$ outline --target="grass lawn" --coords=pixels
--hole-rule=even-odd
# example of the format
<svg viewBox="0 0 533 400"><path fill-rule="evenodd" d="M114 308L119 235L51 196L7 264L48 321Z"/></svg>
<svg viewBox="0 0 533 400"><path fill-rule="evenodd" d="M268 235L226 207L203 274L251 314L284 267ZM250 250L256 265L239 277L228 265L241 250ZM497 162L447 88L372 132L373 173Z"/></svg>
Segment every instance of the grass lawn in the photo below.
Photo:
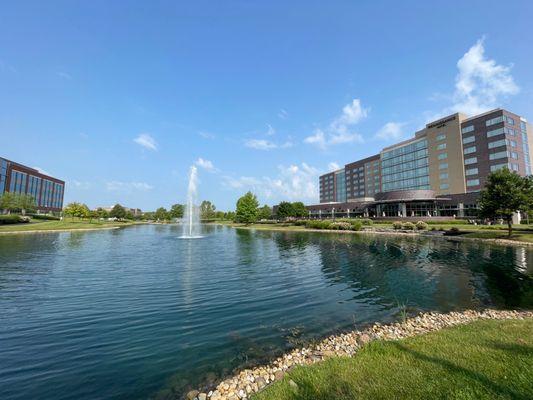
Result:
<svg viewBox="0 0 533 400"><path fill-rule="evenodd" d="M120 227L132 224L128 222L111 222L94 220L90 222L87 220L69 220L57 221L34 220L29 223L12 224L0 225L0 232L15 232L32 231L55 230L66 230L89 229L96 229L114 227Z"/></svg>
<svg viewBox="0 0 533 400"><path fill-rule="evenodd" d="M533 231L527 231L513 230L513 235L509 238L506 231L496 230L485 230L481 229L474 232L467 233L467 234L461 236L473 238L490 239L506 239L510 240L519 241L529 242L533 243Z"/></svg>
<svg viewBox="0 0 533 400"><path fill-rule="evenodd" d="M390 342L373 342L363 348L354 358L333 358L312 366L296 368L285 376L283 380L252 397L252 400L334 399L338 400L367 399L533 399L533 319L500 321L492 320L479 321L466 325L450 328L405 340Z"/></svg>

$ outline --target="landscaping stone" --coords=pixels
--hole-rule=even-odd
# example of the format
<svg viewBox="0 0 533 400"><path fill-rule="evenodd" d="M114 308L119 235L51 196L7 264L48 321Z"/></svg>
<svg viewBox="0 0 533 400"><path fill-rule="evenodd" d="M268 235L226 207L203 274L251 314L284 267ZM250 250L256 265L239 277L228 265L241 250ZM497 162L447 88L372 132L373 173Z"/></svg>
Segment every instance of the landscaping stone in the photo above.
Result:
<svg viewBox="0 0 533 400"><path fill-rule="evenodd" d="M261 390L275 381L281 380L290 369L298 365L311 365L333 356L354 356L361 346L374 340L396 340L401 339L483 319L516 319L533 318L533 311L507 311L486 309L482 311L469 310L461 312L452 312L445 314L434 312L423 313L405 321L387 325L375 324L371 327L362 331L354 331L328 337L317 344L306 348L296 349L278 358L268 365L242 371L233 377L220 382L214 390L204 393L194 390L187 393L187 400L237 400L248 399L250 395ZM298 385L290 379L289 384L294 390L298 390Z"/></svg>

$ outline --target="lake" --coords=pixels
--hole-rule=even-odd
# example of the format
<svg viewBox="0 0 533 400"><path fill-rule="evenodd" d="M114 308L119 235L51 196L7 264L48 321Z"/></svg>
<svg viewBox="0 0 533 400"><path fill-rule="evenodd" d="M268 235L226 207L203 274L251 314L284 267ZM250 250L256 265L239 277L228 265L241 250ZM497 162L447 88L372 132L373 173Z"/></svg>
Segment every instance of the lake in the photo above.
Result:
<svg viewBox="0 0 533 400"><path fill-rule="evenodd" d="M363 327L376 321L387 322L397 320L405 307L411 313L428 310L446 311L482 307L511 308L533 306L533 248L499 246L485 243L447 240L442 238L294 232L257 231L216 226L203 226L205 238L196 240L180 240L181 227L174 225L140 225L117 230L0 236L0 398L4 400L37 398L42 399L175 399L191 387L216 380L239 368L263 362L282 352L334 332Z"/></svg>

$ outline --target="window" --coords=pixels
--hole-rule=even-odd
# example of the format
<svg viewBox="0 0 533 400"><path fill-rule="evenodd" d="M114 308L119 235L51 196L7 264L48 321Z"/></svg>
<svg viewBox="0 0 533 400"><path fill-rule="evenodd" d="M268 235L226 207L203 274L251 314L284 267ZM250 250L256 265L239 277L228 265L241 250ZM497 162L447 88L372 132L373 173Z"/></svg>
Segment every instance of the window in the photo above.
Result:
<svg viewBox="0 0 533 400"><path fill-rule="evenodd" d="M511 152L510 154L511 158L516 159L518 159L518 153L516 152Z"/></svg>
<svg viewBox="0 0 533 400"><path fill-rule="evenodd" d="M519 165L515 163L511 163L510 166L511 164L511 170L514 171L519 171Z"/></svg>
<svg viewBox="0 0 533 400"><path fill-rule="evenodd" d="M504 132L504 133L508 134L512 136L515 136L516 135L516 131L514 129L506 127L503 128Z"/></svg>
<svg viewBox="0 0 533 400"><path fill-rule="evenodd" d="M504 139L502 139L500 140L488 143L488 148L490 149L498 147L505 146L506 144L506 140Z"/></svg>
<svg viewBox="0 0 533 400"><path fill-rule="evenodd" d="M501 151L503 152L498 152L489 154L489 159L492 160L504 158L506 158L508 157L508 153L505 151Z"/></svg>
<svg viewBox="0 0 533 400"><path fill-rule="evenodd" d="M439 179L443 180L448 179L448 173L440 173L439 178Z"/></svg>
<svg viewBox="0 0 533 400"><path fill-rule="evenodd" d="M447 158L447 153L441 153L438 155L438 159L440 160L443 160Z"/></svg>
<svg viewBox="0 0 533 400"><path fill-rule="evenodd" d="M486 126L490 126L495 124L503 122L503 116L498 116L500 117L493 118L489 120L486 121Z"/></svg>
<svg viewBox="0 0 533 400"><path fill-rule="evenodd" d="M440 163L439 165L439 169L441 170L443 169L447 169L448 167L448 163Z"/></svg>
<svg viewBox="0 0 533 400"><path fill-rule="evenodd" d="M506 116L505 115L505 119L508 124L513 125L515 124L515 122L513 118Z"/></svg>
<svg viewBox="0 0 533 400"><path fill-rule="evenodd" d="M473 175L477 175L478 173L478 168L470 168L472 169L467 169L465 170L465 174L468 176Z"/></svg>
<svg viewBox="0 0 533 400"><path fill-rule="evenodd" d="M464 154L470 154L476 152L476 146L472 146L472 147L465 148L464 150Z"/></svg>
<svg viewBox="0 0 533 400"><path fill-rule="evenodd" d="M440 185L440 189L443 190L445 190L449 188L449 184L447 183L441 183Z"/></svg>
<svg viewBox="0 0 533 400"><path fill-rule="evenodd" d="M508 164L506 163L502 163L504 164L500 164L492 165L490 167L490 171L493 172L500 169L504 168L508 168Z"/></svg>
<svg viewBox="0 0 533 400"><path fill-rule="evenodd" d="M515 147L517 146L517 142L513 140L509 140L509 143L511 147Z"/></svg>
<svg viewBox="0 0 533 400"><path fill-rule="evenodd" d="M487 134L486 134L488 138L499 135L504 133L504 128L498 128L493 130L487 131Z"/></svg>
<svg viewBox="0 0 533 400"><path fill-rule="evenodd" d="M446 143L442 143L437 146L437 150L442 150L446 149Z"/></svg>
<svg viewBox="0 0 533 400"><path fill-rule="evenodd" d="M472 158L468 158L464 160L465 165L469 165L477 163L477 157L470 157Z"/></svg>
<svg viewBox="0 0 533 400"><path fill-rule="evenodd" d="M447 137L446 136L445 134L439 134L438 136L437 134L436 140L439 141L443 140Z"/></svg>
<svg viewBox="0 0 533 400"><path fill-rule="evenodd" d="M463 127L461 130L461 131L463 134L468 133L474 131L474 126L472 125L468 125L470 126Z"/></svg>
<svg viewBox="0 0 533 400"><path fill-rule="evenodd" d="M475 136L471 136L463 138L462 142L464 143L462 144L466 144L471 143L475 141Z"/></svg>
<svg viewBox="0 0 533 400"><path fill-rule="evenodd" d="M479 179L470 179L472 180L467 180L466 185L470 187L473 186L478 186L480 183Z"/></svg>

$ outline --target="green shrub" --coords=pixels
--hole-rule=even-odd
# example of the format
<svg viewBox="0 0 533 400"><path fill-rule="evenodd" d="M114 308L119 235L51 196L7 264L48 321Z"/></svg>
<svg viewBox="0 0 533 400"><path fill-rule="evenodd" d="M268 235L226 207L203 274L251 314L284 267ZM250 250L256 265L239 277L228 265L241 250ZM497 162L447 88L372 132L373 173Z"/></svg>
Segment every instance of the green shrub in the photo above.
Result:
<svg viewBox="0 0 533 400"><path fill-rule="evenodd" d="M438 229L434 226L432 226L431 229L431 231L435 231Z"/></svg>
<svg viewBox="0 0 533 400"><path fill-rule="evenodd" d="M353 223L351 225L351 229L354 231L360 231L362 228L363 222L361 221L355 220L357 221L353 221Z"/></svg>
<svg viewBox="0 0 533 400"><path fill-rule="evenodd" d="M21 217L23 216L12 214L14 215L0 215L0 225L3 224L9 224L26 223L30 221L30 217Z"/></svg>
<svg viewBox="0 0 533 400"><path fill-rule="evenodd" d="M292 223L297 226L302 226L306 225L308 221L304 220L297 220Z"/></svg>
<svg viewBox="0 0 533 400"><path fill-rule="evenodd" d="M363 224L361 225L365 225L369 226L373 225L373 221L371 219L367 218L364 218L359 221Z"/></svg>
<svg viewBox="0 0 533 400"><path fill-rule="evenodd" d="M41 220L60 220L60 217L54 216L55 215L41 214L33 214L31 215L30 215L32 219Z"/></svg>
<svg viewBox="0 0 533 400"><path fill-rule="evenodd" d="M411 222L407 221L409 222L402 223L402 229L405 230L415 230L416 226Z"/></svg>
<svg viewBox="0 0 533 400"><path fill-rule="evenodd" d="M416 221L416 226L417 230L424 230L428 229L428 224L423 221L418 221L417 223Z"/></svg>
<svg viewBox="0 0 533 400"><path fill-rule="evenodd" d="M397 230L402 229L402 222L398 221L394 221L396 222L393 222L393 229Z"/></svg>
<svg viewBox="0 0 533 400"><path fill-rule="evenodd" d="M351 230L352 228L352 224L347 222L334 222L329 225L329 229L338 230Z"/></svg>
<svg viewBox="0 0 533 400"><path fill-rule="evenodd" d="M311 221L306 221L306 228L313 229L329 229L331 224L331 222L323 220L309 220Z"/></svg>

